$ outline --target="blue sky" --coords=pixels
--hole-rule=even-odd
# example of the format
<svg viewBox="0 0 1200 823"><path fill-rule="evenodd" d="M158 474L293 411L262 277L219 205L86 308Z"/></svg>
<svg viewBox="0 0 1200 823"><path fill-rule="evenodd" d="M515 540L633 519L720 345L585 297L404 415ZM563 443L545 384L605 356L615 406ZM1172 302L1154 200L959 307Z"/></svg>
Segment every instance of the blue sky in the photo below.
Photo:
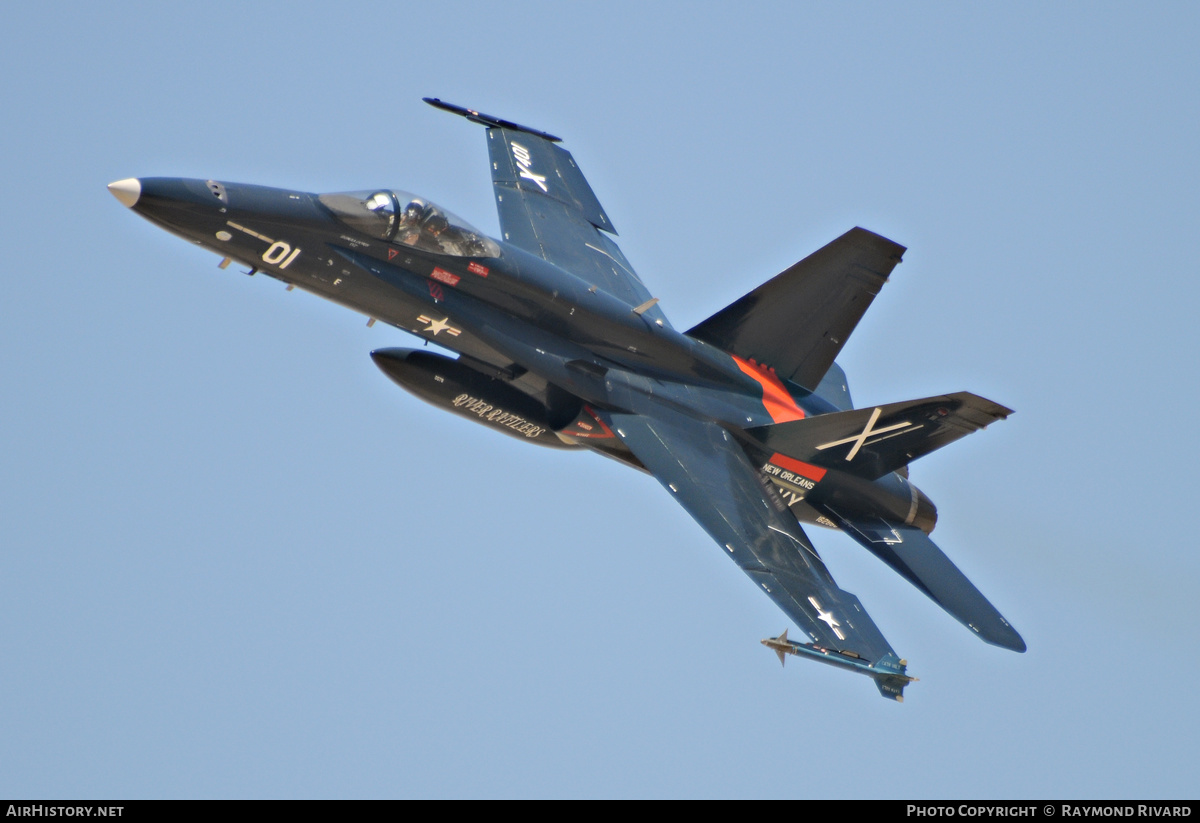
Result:
<svg viewBox="0 0 1200 823"><path fill-rule="evenodd" d="M6 272L0 322L0 795L44 797L537 796L1195 797L1198 751L1195 540L1198 301L1200 14L1194 4L855 4L506 4L151 4L22 6L10 12L0 57ZM367 352L413 339L264 277L247 278L126 211L104 189L124 176L190 176L326 191L392 186L422 193L492 233L496 227L481 129L421 104L429 94L562 134L621 234L618 241L677 327L692 325L856 224L910 247L840 357L859 406L968 389L1016 409L1011 418L915 464L912 477L940 507L937 541L1025 636L1022 656L984 645L849 539L818 529L812 535L842 587L857 594L919 681L901 706L880 699L868 679L800 661L783 669L757 642L787 622L651 479L591 455L536 450L423 404L378 373Z"/></svg>

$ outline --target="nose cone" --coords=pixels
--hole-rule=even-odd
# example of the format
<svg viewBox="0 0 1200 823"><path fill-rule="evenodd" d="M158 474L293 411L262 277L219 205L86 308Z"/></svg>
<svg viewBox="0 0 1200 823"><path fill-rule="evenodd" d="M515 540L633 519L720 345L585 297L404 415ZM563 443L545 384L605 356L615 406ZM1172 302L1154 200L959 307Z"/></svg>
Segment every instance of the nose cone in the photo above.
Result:
<svg viewBox="0 0 1200 823"><path fill-rule="evenodd" d="M109 184L107 188L121 203L127 207L132 207L136 205L141 195L142 190L141 181L136 178L127 178Z"/></svg>

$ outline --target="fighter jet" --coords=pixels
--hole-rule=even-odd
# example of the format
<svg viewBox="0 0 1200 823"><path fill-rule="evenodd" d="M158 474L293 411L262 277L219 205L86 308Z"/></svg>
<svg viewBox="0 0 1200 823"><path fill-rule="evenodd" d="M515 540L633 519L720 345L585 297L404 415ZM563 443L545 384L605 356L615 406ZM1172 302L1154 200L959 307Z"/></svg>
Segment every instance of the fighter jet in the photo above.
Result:
<svg viewBox="0 0 1200 823"><path fill-rule="evenodd" d="M594 451L652 475L802 633L802 641L783 634L761 642L779 654L815 660L870 676L883 696L899 701L913 678L856 597L838 587L800 522L840 530L877 556L985 642L1024 652L1023 638L929 538L937 519L936 507L907 477L910 462L1012 413L1010 409L965 391L855 410L837 355L906 249L861 227L852 229L697 325L679 332L613 240L617 232L573 158L552 134L427 97L425 102L484 126L501 236L492 239L429 199L394 189L318 194L212 180L153 178L119 180L108 187L120 202L151 222L220 256L222 269L233 261L451 350L457 358L415 348L385 348L370 353L378 367L399 385L434 405L523 441L552 448Z"/></svg>

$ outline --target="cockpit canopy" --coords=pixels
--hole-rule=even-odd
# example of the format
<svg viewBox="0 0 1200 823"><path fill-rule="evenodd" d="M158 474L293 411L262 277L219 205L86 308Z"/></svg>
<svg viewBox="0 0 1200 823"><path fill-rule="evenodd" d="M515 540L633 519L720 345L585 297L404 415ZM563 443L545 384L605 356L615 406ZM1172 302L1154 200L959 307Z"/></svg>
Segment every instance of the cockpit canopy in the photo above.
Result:
<svg viewBox="0 0 1200 823"><path fill-rule="evenodd" d="M368 191L326 194L318 195L318 200L351 228L371 237L435 253L461 257L500 257L500 249L496 243L456 215L410 193L398 190Z"/></svg>

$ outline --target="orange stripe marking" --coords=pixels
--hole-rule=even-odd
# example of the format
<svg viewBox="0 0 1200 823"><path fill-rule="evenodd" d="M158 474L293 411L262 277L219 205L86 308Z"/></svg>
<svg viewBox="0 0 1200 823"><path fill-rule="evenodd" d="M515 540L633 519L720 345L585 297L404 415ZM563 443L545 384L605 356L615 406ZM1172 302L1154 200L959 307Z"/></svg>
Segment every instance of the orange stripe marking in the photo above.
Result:
<svg viewBox="0 0 1200 823"><path fill-rule="evenodd" d="M791 458L776 452L770 457L769 462L814 481L820 481L826 474L826 469Z"/></svg>
<svg viewBox="0 0 1200 823"><path fill-rule="evenodd" d="M735 355L730 355L741 370L763 386L763 406L775 423L780 423L803 419L805 415L777 376L765 367L752 361L745 360Z"/></svg>

